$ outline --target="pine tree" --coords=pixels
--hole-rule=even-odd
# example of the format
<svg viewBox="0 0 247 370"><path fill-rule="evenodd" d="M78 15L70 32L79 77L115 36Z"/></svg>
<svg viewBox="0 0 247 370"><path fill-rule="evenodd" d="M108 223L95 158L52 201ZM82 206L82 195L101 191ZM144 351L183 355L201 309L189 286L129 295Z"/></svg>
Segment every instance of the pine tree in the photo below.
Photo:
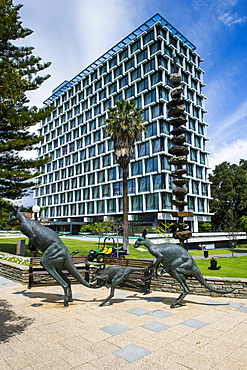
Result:
<svg viewBox="0 0 247 370"><path fill-rule="evenodd" d="M0 0L0 198L4 198L14 199L27 195L31 187L36 183L30 180L39 174L38 167L46 163L50 159L25 159L18 153L23 150L32 150L41 141L42 137L37 136L37 134L28 132L30 128L51 114L52 107L46 108L29 107L26 92L37 89L51 75L39 76L37 74L47 68L51 63L49 62L42 64L40 58L33 55L33 47L24 47L15 45L15 41L29 36L33 31L23 27L20 18L19 11L22 5L14 5L12 0Z"/></svg>

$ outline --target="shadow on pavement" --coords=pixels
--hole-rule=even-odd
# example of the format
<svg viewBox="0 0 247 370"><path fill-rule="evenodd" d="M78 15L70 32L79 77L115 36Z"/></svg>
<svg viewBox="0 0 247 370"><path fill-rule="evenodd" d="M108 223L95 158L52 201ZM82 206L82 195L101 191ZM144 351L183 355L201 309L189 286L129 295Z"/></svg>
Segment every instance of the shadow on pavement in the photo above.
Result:
<svg viewBox="0 0 247 370"><path fill-rule="evenodd" d="M11 309L12 307L6 300L0 299L0 342L4 342L15 335L20 334L30 325L33 323L34 319L23 316L18 315Z"/></svg>

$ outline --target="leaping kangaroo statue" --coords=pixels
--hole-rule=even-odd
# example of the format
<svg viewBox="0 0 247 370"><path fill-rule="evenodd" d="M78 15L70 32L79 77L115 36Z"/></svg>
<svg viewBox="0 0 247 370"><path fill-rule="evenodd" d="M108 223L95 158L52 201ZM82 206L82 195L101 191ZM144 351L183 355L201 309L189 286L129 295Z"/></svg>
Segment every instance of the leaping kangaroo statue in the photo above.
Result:
<svg viewBox="0 0 247 370"><path fill-rule="evenodd" d="M146 238L147 233L146 229L142 232L142 236L138 238L134 245L135 249L136 248L142 245L148 248L149 252L157 258L153 266L154 269L157 268L160 263L162 263L166 272L180 283L184 290L178 298L172 303L170 307L173 308L181 302L190 291L188 286L186 282L186 278L190 277L194 277L196 279L204 286L208 289L214 292L223 294L230 293L234 291L234 289L228 290L220 290L213 287L207 283L194 261L190 254L182 247L180 245L171 243L153 244L150 240Z"/></svg>
<svg viewBox="0 0 247 370"><path fill-rule="evenodd" d="M8 222L19 220L21 232L29 238L30 245L40 250L43 254L40 263L50 274L64 289L64 306L67 307L69 302L73 302L72 295L71 285L70 281L62 271L62 270L66 270L83 285L89 288L99 288L103 285L91 285L84 279L78 271L67 248L55 232L51 229L27 217L22 213L20 208L13 206L14 211L10 214Z"/></svg>

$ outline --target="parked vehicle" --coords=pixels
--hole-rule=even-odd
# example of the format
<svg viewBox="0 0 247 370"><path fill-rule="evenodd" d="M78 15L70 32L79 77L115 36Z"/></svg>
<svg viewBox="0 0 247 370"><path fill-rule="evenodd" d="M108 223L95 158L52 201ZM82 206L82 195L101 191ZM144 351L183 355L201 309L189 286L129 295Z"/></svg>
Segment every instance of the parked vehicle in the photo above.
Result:
<svg viewBox="0 0 247 370"><path fill-rule="evenodd" d="M124 250L120 247L116 248L115 241L113 237L106 237L104 240L104 244L102 248L94 249L90 250L88 255L87 257L89 262L93 262L96 259L97 262L100 263L104 262L104 258L105 256L119 258L125 258L126 253L128 252ZM112 245L110 246L106 245L106 242L112 241Z"/></svg>

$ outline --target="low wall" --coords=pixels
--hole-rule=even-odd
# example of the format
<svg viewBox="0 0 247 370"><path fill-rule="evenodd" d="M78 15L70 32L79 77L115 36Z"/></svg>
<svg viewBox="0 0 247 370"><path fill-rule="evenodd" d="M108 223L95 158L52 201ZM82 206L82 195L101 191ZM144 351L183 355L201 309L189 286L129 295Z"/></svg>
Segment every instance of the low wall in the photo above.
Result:
<svg viewBox="0 0 247 370"><path fill-rule="evenodd" d="M13 281L18 282L24 285L28 285L29 269L29 267L1 259L0 260L0 275Z"/></svg>
<svg viewBox="0 0 247 370"><path fill-rule="evenodd" d="M190 294L213 296L222 296L247 299L247 279L233 278L205 277L205 279L209 284L218 289L227 290L234 288L236 290L229 294L219 294L212 292L203 286L196 280L193 278L188 278L187 282L190 289ZM9 279L27 286L28 284L28 266L25 266L0 259L0 275ZM181 294L182 288L176 280L166 274L157 278L152 278L150 290ZM53 278L48 275L39 276L35 274L34 279L42 284L50 284L54 283ZM121 285L132 290L137 290L136 286L131 284L130 279ZM74 283L73 279L71 283Z"/></svg>

